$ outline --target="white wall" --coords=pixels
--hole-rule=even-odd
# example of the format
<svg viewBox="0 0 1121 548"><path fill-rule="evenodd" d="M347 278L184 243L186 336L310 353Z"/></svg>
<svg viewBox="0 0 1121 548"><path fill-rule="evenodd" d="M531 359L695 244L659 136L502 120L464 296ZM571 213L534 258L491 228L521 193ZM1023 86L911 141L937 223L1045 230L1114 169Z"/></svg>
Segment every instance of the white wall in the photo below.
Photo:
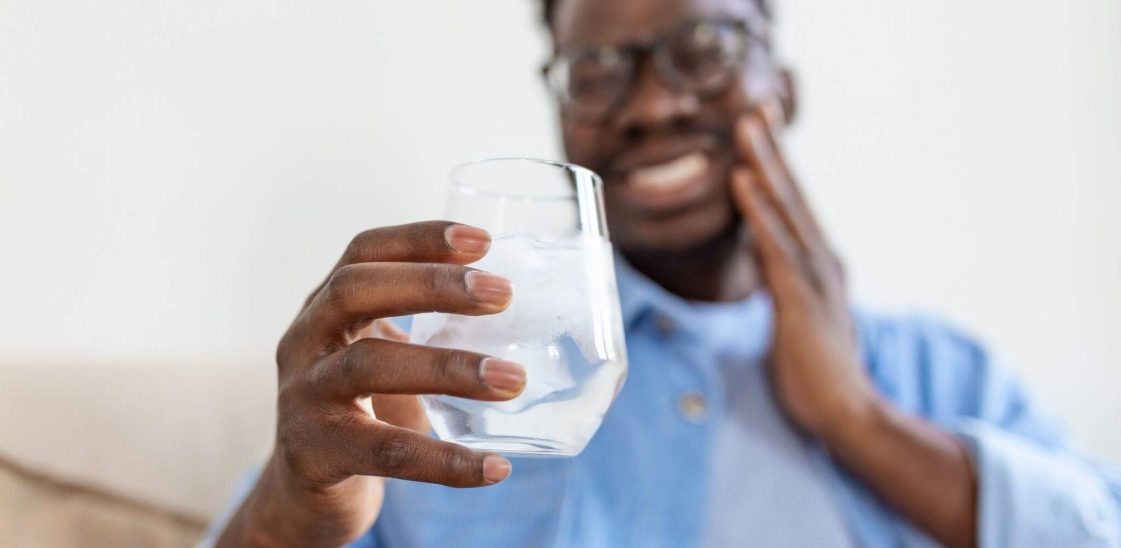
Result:
<svg viewBox="0 0 1121 548"><path fill-rule="evenodd" d="M100 2L0 0L0 317L0 363L110 362L199 364L270 363L273 346L299 304L353 234L365 227L438 216L446 171L458 162L486 155L557 156L553 119L535 70L544 55L532 0L430 1L107 0ZM799 171L849 264L856 294L865 301L941 312L986 336L1093 448L1121 462L1121 399L1116 398L1121 360L1121 222L1114 214L1121 201L1121 4L1111 0L1063 2L980 0L928 2L779 0L782 50L803 77L803 117L790 142Z"/></svg>

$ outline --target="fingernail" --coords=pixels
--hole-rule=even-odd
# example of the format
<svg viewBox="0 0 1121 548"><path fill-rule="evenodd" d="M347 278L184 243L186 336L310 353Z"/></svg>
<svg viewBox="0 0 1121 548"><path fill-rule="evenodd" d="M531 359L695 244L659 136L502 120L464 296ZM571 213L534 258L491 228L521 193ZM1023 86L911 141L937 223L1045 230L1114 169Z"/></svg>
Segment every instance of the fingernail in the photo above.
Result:
<svg viewBox="0 0 1121 548"><path fill-rule="evenodd" d="M504 278L488 273L474 270L467 273L465 280L468 291L477 299L486 303L500 305L509 301L513 294L514 288L512 283Z"/></svg>
<svg viewBox="0 0 1121 548"><path fill-rule="evenodd" d="M459 224L452 224L445 229L444 236L447 243L453 250L461 253L476 254L486 250L489 246L491 241L488 233L484 230L475 227Z"/></svg>
<svg viewBox="0 0 1121 548"><path fill-rule="evenodd" d="M504 458L495 454L485 456L483 463L483 476L486 481L490 483L497 483L507 478L510 474L512 468L510 462Z"/></svg>
<svg viewBox="0 0 1121 548"><path fill-rule="evenodd" d="M501 391L517 393L526 383L526 372L524 368L516 363L494 358L485 358L480 365L480 376L483 382L490 387Z"/></svg>
<svg viewBox="0 0 1121 548"><path fill-rule="evenodd" d="M764 103L761 108L763 116L768 125L772 127L778 127L782 122L784 118L783 107L781 103L775 98Z"/></svg>
<svg viewBox="0 0 1121 548"><path fill-rule="evenodd" d="M755 118L755 115L751 114L747 114L742 116L741 116L736 125L736 130L740 139L744 141L749 141L752 139L753 125L758 123Z"/></svg>

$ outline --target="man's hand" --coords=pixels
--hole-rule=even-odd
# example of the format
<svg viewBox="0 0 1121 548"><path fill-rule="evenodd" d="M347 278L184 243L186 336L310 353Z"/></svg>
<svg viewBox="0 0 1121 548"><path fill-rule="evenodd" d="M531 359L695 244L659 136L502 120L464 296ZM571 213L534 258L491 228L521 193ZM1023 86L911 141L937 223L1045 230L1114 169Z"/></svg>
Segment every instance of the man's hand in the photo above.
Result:
<svg viewBox="0 0 1121 548"><path fill-rule="evenodd" d="M279 378L277 439L274 452L255 489L222 536L221 545L341 545L363 534L378 517L384 494L384 478L390 477L462 487L479 487L499 482L510 474L510 462L496 454L485 454L431 438L415 394L443 394L488 401L512 399L525 387L525 373L521 366L470 352L424 347L403 342L405 335L383 318L433 311L470 315L494 314L508 307L514 289L506 279L462 266L480 259L489 247L490 237L481 229L445 222L428 222L369 230L355 238L327 280L314 292L277 347Z"/></svg>
<svg viewBox="0 0 1121 548"><path fill-rule="evenodd" d="M732 187L736 203L749 225L751 237L765 281L775 304L774 343L770 371L777 399L791 420L812 437L825 438L838 434L857 419L866 415L876 406L878 399L861 363L853 321L848 305L843 274L804 198L779 151L773 134L776 117L754 112L741 118L736 125L736 140L740 154L751 168L738 168L733 172Z"/></svg>
<svg viewBox="0 0 1121 548"><path fill-rule="evenodd" d="M777 401L794 424L822 443L838 461L851 470L889 504L944 545L969 547L976 544L976 479L968 453L958 439L927 422L907 415L879 397L866 374L859 353L854 325L846 296L843 274L776 144L775 134L778 118L773 110L746 114L736 125L736 143L745 166L733 171L732 188L736 203L746 220L763 277L774 303L775 315L770 374Z"/></svg>

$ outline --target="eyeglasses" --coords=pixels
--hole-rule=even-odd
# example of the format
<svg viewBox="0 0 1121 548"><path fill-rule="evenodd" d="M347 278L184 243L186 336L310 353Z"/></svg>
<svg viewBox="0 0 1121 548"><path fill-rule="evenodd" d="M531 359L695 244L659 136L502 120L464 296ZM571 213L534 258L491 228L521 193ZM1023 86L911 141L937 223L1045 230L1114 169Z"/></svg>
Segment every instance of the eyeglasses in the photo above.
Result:
<svg viewBox="0 0 1121 548"><path fill-rule="evenodd" d="M748 59L751 48L767 44L762 33L740 20L700 20L686 23L647 42L623 45L607 45L581 48L558 54L543 67L543 74L549 87L567 113L582 119L602 119L616 109L629 92L642 58L649 55L661 80L677 93L688 93L703 97L713 96L725 90Z"/></svg>

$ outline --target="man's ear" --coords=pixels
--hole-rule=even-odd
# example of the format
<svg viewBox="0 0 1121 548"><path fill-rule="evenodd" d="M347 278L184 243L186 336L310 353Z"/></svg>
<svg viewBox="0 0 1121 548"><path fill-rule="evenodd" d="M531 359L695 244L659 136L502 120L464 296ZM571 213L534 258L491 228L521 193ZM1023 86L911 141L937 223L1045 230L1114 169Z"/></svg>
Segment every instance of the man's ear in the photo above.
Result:
<svg viewBox="0 0 1121 548"><path fill-rule="evenodd" d="M790 69L783 68L778 71L779 84L778 95L783 111L784 117L784 125L788 126L792 124L796 118L798 111L798 93L796 79Z"/></svg>

